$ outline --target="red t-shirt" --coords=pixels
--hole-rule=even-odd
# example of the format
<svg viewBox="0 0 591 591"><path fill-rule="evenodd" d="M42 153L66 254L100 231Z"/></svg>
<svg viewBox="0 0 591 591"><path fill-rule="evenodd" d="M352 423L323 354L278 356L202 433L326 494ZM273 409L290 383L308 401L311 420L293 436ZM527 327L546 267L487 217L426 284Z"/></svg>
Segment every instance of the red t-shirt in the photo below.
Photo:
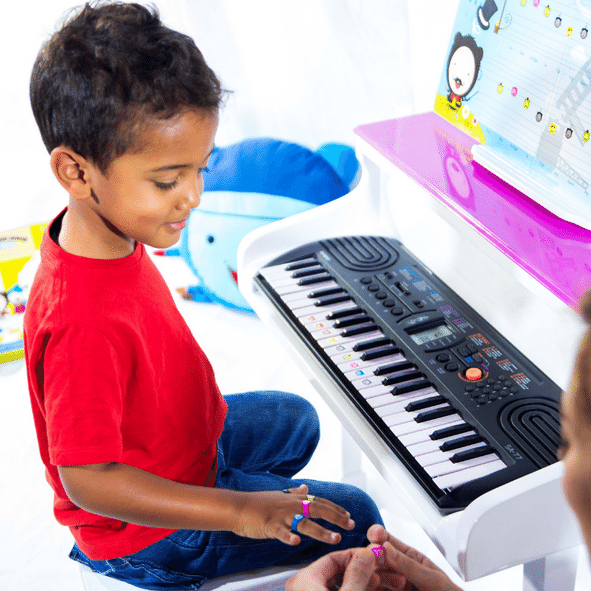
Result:
<svg viewBox="0 0 591 591"><path fill-rule="evenodd" d="M132 554L169 535L173 530L135 525L92 514L75 506L68 498L60 481L57 466L115 462L127 464L176 482L204 485L215 458L227 408L217 386L212 368L177 309L169 289L142 244L138 244L133 254L123 259L99 260L75 256L62 250L46 230L41 246L41 263L33 284L25 315L25 346L29 387L41 457L46 467L46 476L55 493L54 512L59 523L69 526L81 550L91 559L102 560ZM59 231L63 213L50 225L51 235Z"/></svg>

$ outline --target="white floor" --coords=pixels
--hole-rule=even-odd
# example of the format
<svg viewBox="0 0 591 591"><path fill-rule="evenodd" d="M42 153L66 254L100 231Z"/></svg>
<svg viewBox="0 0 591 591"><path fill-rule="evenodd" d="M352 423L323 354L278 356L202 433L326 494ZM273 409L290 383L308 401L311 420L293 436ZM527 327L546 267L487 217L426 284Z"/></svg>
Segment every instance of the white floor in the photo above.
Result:
<svg viewBox="0 0 591 591"><path fill-rule="evenodd" d="M0 507L0 588L4 591L83 591L78 567L66 557L72 542L69 532L54 521L51 508L53 494L44 479L42 464L39 459L30 409L24 367L19 367L12 374L0 373ZM303 473L311 477L336 480L344 478L353 483L366 482L368 491L379 505L388 528L393 534L420 549L449 572L446 562L404 509L392 501L392 493L367 460L363 461L363 474L349 474L334 457L341 457L341 450L355 445L347 435L343 435L340 426L330 411L256 317L237 313L216 305L198 304L177 299L179 307L213 364L222 392L229 393L263 388L288 390L308 397L318 409L322 424L322 437L318 451ZM519 591L523 590L522 569L518 567L477 581L463 583L451 572L457 584L467 591ZM180 259L155 258L171 288L192 283L191 274ZM591 589L591 575L586 560L582 560L576 591Z"/></svg>

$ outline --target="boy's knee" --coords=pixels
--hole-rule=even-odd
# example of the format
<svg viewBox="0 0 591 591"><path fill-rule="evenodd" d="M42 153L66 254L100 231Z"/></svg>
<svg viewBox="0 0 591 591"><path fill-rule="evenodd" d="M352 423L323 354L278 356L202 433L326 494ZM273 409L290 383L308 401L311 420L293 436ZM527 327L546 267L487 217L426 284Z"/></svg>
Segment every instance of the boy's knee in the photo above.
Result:
<svg viewBox="0 0 591 591"><path fill-rule="evenodd" d="M319 483L311 481L309 486L311 493L328 499L346 509L350 513L352 518L355 522L355 531L364 536L371 525L378 524L384 524L379 509L371 497L364 491L356 486L342 483Z"/></svg>
<svg viewBox="0 0 591 591"><path fill-rule="evenodd" d="M379 510L376 504L370 496L364 491L354 486L350 485L350 490L352 509L348 509L352 516L356 524L356 529L361 529L364 535L372 524L384 524Z"/></svg>
<svg viewBox="0 0 591 591"><path fill-rule="evenodd" d="M307 400L301 396L289 393L272 391L267 393L274 401L277 405L277 409L282 415L291 419L295 430L299 427L305 427L306 431L317 433L319 438L320 424L318 415L313 405Z"/></svg>

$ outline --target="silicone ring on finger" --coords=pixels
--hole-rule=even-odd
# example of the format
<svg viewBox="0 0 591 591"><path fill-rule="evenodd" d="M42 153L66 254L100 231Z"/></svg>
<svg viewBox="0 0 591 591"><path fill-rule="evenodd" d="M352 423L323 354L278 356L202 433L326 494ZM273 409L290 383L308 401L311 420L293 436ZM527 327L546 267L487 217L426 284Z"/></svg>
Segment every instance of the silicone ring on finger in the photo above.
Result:
<svg viewBox="0 0 591 591"><path fill-rule="evenodd" d="M293 519L291 526L291 529L296 532L297 532L297 528L298 524L301 520L305 519L305 516L301 514L296 514Z"/></svg>
<svg viewBox="0 0 591 591"><path fill-rule="evenodd" d="M309 509L309 507L312 502L311 500L303 500L302 503L302 511L303 515L307 518L310 518Z"/></svg>
<svg viewBox="0 0 591 591"><path fill-rule="evenodd" d="M372 551L376 557L376 561L381 564L384 562L385 548L384 546L377 546L373 548L372 547Z"/></svg>

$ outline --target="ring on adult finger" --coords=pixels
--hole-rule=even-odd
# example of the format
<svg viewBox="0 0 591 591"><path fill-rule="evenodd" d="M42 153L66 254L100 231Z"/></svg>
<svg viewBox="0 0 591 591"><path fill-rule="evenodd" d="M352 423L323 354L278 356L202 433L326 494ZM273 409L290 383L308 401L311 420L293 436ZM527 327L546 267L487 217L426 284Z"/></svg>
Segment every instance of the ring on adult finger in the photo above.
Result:
<svg viewBox="0 0 591 591"><path fill-rule="evenodd" d="M307 497L307 499L311 502L315 500L315 496L313 495L308 494Z"/></svg>
<svg viewBox="0 0 591 591"><path fill-rule="evenodd" d="M312 502L311 500L303 500L302 503L302 511L303 515L307 518L310 518L309 509L309 507Z"/></svg>
<svg viewBox="0 0 591 591"><path fill-rule="evenodd" d="M293 519L291 526L291 529L296 532L297 532L297 526L300 521L306 517L302 514L296 514Z"/></svg>
<svg viewBox="0 0 591 591"><path fill-rule="evenodd" d="M374 554L378 563L380 563L380 564L384 562L385 548L384 546L377 546L371 549Z"/></svg>

